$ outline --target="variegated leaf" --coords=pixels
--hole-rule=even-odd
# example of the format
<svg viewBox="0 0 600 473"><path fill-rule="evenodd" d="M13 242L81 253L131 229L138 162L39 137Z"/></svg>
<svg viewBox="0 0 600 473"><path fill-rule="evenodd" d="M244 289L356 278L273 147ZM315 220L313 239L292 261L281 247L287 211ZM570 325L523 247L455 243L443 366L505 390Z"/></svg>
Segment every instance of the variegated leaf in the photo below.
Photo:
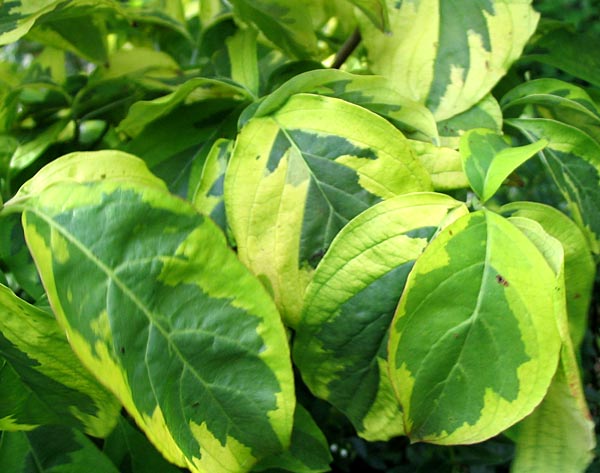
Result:
<svg viewBox="0 0 600 473"><path fill-rule="evenodd" d="M525 82L514 88L501 99L502 109L509 114L516 110L526 108L529 114L533 113L541 118L552 119L578 128L600 143L600 109L587 93L581 87L556 79L540 79Z"/></svg>
<svg viewBox="0 0 600 473"><path fill-rule="evenodd" d="M491 198L514 170L544 148L547 143L545 139L520 147L511 147L505 140L503 136L489 129L473 129L462 135L460 142L460 151L462 159L463 168L471 186L483 203Z"/></svg>
<svg viewBox="0 0 600 473"><path fill-rule="evenodd" d="M479 0L421 0L405 1L387 0L391 34L385 34L377 29L366 19L361 22L361 31L373 72L384 75L394 82L395 86L414 100L427 105L433 112L438 121L445 120L470 108L488 94L492 88L520 55L526 43L535 30L539 16L532 8L530 0L493 0L483 2Z"/></svg>
<svg viewBox="0 0 600 473"><path fill-rule="evenodd" d="M556 284L554 293L555 305L555 313L562 341L560 364L544 399L534 412L516 426L516 455L510 470L516 473L556 471L585 471L593 458L595 443L594 423L587 407L576 355L569 330L568 311L565 299L565 252L560 242L548 234L538 222L523 217L514 216L509 219L531 240L545 257L555 274Z"/></svg>
<svg viewBox="0 0 600 473"><path fill-rule="evenodd" d="M307 94L293 95L282 108L271 115L250 119L239 133L225 178L225 198L228 220L238 247L238 256L270 289L286 323L294 327L298 321L305 289L317 264L340 229L351 219L378 201L408 192L432 190L430 178L413 154L406 138L388 122L363 108L338 99Z"/></svg>
<svg viewBox="0 0 600 473"><path fill-rule="evenodd" d="M5 361L0 369L0 430L31 430L41 425L63 425L77 428L97 437L106 437L116 424L121 405L81 364L72 351L64 333L52 316L20 299L7 287L0 285L0 354Z"/></svg>
<svg viewBox="0 0 600 473"><path fill-rule="evenodd" d="M396 197L375 205L352 220L337 236L318 267L308 288L301 320L296 332L294 358L305 382L316 395L328 401L350 419L361 436L370 440L386 440L394 436L403 434L402 414L388 377L387 346L389 327L408 274L429 240L439 229L468 212L465 205L445 195L429 193L414 193Z"/></svg>
<svg viewBox="0 0 600 473"><path fill-rule="evenodd" d="M531 202L515 202L504 206L500 209L503 213L517 217L524 217L538 222L548 234L557 239L562 244L564 252L564 262L565 294L567 307L569 331L575 349L579 349L588 326L588 312L591 300L593 284L595 275L595 264L588 244L583 233L576 224L560 211L547 205Z"/></svg>
<svg viewBox="0 0 600 473"><path fill-rule="evenodd" d="M463 168L460 154L457 150L443 146L436 146L430 143L421 141L410 140L411 147L418 159L430 175L432 180L433 188L437 191L445 191L463 188L469 187L469 182Z"/></svg>
<svg viewBox="0 0 600 473"><path fill-rule="evenodd" d="M298 75L289 80L260 102L253 115L258 117L268 115L280 108L292 95L300 93L311 93L338 98L354 103L370 110L386 118L406 135L411 138L438 143L439 139L436 124L432 114L426 107L410 99L395 88L392 82L382 76L363 75L353 74L335 69L323 69L306 72Z"/></svg>
<svg viewBox="0 0 600 473"><path fill-rule="evenodd" d="M542 139L547 140L548 144L540 154L542 161L568 203L573 218L583 230L593 252L600 254L600 143L596 141L587 134L574 126L568 125L551 119L524 118L507 120L507 123L517 128L532 142Z"/></svg>
<svg viewBox="0 0 600 473"><path fill-rule="evenodd" d="M219 226L223 231L227 231L228 226L224 200L224 182L226 170L230 159L234 141L230 140L220 139L214 143L206 159L198 187L192 195L192 201L197 210L206 215L209 215Z"/></svg>
<svg viewBox="0 0 600 473"><path fill-rule="evenodd" d="M274 305L259 283L228 249L222 232L187 203L155 187L109 179L88 183L59 182L11 205L23 211L23 222L28 245L36 262L55 314L67 330L71 345L84 364L113 391L156 447L172 462L196 472L247 472L257 459L280 450L289 444L295 400L287 339ZM101 238L89 228L103 229Z"/></svg>
<svg viewBox="0 0 600 473"><path fill-rule="evenodd" d="M556 371L561 343L555 312L555 273L535 245L512 224L505 219L488 211L480 211L459 219L441 232L418 259L409 277L392 324L389 348L390 376L403 408L406 432L412 439L441 444L476 443L494 436L525 417L541 402Z"/></svg>

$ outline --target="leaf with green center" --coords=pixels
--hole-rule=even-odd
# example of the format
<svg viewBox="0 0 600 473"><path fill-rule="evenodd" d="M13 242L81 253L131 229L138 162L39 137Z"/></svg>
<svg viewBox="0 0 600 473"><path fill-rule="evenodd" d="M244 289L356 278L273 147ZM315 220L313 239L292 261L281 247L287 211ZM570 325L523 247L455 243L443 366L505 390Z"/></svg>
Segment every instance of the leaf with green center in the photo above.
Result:
<svg viewBox="0 0 600 473"><path fill-rule="evenodd" d="M72 347L87 368L112 390L155 446L168 460L196 471L248 471L257 459L281 450L289 443L295 399L287 338L277 312L268 294L227 247L222 231L185 202L157 188L119 180L107 179L89 183L58 182L19 202L26 238L58 320L66 328ZM103 229L101 238L89 228Z"/></svg>
<svg viewBox="0 0 600 473"><path fill-rule="evenodd" d="M555 208L542 204L530 202L516 202L501 207L502 213L518 217L524 217L538 222L548 234L560 241L564 250L564 269L569 330L574 346L578 350L583 340L588 324L588 312L591 300L593 284L595 275L595 264L588 245L584 235L577 225L564 214Z"/></svg>
<svg viewBox="0 0 600 473"><path fill-rule="evenodd" d="M554 314L556 277L544 256L522 232L504 218L487 211L479 211L459 219L444 229L428 246L413 267L392 323L389 346L390 377L403 409L406 432L412 439L441 444L467 444L479 442L494 436L531 413L544 397L558 364L561 340Z"/></svg>
<svg viewBox="0 0 600 473"><path fill-rule="evenodd" d="M225 203L229 223L238 246L238 257L273 291L276 302L286 323L294 326L298 321L305 289L317 264L340 229L351 219L378 201L404 193L431 190L431 179L413 154L407 139L387 121L365 109L338 99L306 94L293 95L281 109L271 115L253 118L244 125L237 138L225 179Z"/></svg>
<svg viewBox="0 0 600 473"><path fill-rule="evenodd" d="M0 432L0 471L6 472L33 473L79 473L93 468L94 473L119 473L117 469L106 456L101 453L90 439L77 430L61 426L43 426L31 432Z"/></svg>
<svg viewBox="0 0 600 473"><path fill-rule="evenodd" d="M414 100L427 105L438 121L445 120L470 108L488 94L492 88L519 56L536 27L539 16L531 7L531 0L431 0L405 1L387 0L391 34L382 33L365 17L360 23L363 41L367 49L370 66L373 71L393 80L399 90L404 91Z"/></svg>
<svg viewBox="0 0 600 473"><path fill-rule="evenodd" d="M554 292L555 312L562 341L560 364L544 399L531 415L527 417L515 427L517 448L515 458L510 471L519 472L576 471L584 471L592 460L595 443L594 424L587 406L580 376L577 359L569 331L568 310L565 301L565 281L564 274L565 264L563 247L560 242L547 233L540 224L533 220L519 216L514 216L509 219L533 242L554 270L556 281L556 288Z"/></svg>
<svg viewBox="0 0 600 473"><path fill-rule="evenodd" d="M106 437L115 425L121 407L116 398L106 391L81 364L72 351L62 330L52 316L20 299L7 287L0 285L0 353L6 362L0 370L0 397L3 401L0 407L0 430L30 430L40 425L65 425L84 430L89 434L98 437Z"/></svg>
<svg viewBox="0 0 600 473"><path fill-rule="evenodd" d="M232 0L235 15L242 20L255 25L277 47L296 58L307 59L316 55L317 49L317 38L313 29L312 20L301 3L284 0Z"/></svg>
<svg viewBox="0 0 600 473"><path fill-rule="evenodd" d="M294 347L294 359L307 386L318 396L326 400L350 418L361 437L371 440L384 440L403 434L402 415L388 378L387 347L389 327L407 277L415 261L438 229L468 212L465 205L445 195L430 193L414 193L396 197L377 204L362 213L343 228L318 266L307 291L301 320L296 332Z"/></svg>
<svg viewBox="0 0 600 473"><path fill-rule="evenodd" d="M430 111L421 104L409 99L394 87L393 82L381 76L363 75L353 74L335 69L324 69L306 72L293 77L261 101L254 112L254 116L260 117L271 114L281 107L292 96L299 93L312 93L339 98L354 103L370 110L384 117L409 137L416 139L437 143L439 139L435 121Z"/></svg>
<svg viewBox="0 0 600 473"><path fill-rule="evenodd" d="M540 79L526 82L514 88L503 97L501 102L503 110L507 113L526 107L541 118L548 118L574 126L583 131L600 143L600 109L584 90L569 83L554 79Z"/></svg>
<svg viewBox="0 0 600 473"><path fill-rule="evenodd" d="M540 154L542 161L561 192L569 204L569 209L575 221L583 230L593 252L600 255L600 144L578 128L549 119L524 119L507 119L506 123L518 129L531 141L545 139L548 143L546 147Z"/></svg>
<svg viewBox="0 0 600 473"><path fill-rule="evenodd" d="M544 139L521 147L510 147L503 137L492 130L486 129L475 129L467 131L460 139L460 151L464 170L470 185L483 203L490 199L514 170L544 148L548 142Z"/></svg>

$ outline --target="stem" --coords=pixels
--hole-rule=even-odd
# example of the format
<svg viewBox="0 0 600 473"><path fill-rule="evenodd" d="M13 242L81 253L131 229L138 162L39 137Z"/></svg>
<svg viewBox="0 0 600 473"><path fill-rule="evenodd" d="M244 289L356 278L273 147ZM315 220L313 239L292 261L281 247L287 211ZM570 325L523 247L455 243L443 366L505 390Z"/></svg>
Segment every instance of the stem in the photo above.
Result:
<svg viewBox="0 0 600 473"><path fill-rule="evenodd" d="M360 43L361 39L361 35L359 29L357 28L341 47L336 56L331 67L335 69L339 69L344 63Z"/></svg>

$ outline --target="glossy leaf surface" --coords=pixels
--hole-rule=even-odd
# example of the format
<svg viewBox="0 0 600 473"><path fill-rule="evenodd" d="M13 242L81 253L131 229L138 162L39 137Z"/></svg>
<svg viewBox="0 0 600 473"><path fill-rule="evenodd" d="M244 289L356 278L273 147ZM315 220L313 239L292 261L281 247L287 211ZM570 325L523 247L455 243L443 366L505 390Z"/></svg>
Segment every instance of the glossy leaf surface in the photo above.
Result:
<svg viewBox="0 0 600 473"><path fill-rule="evenodd" d="M504 214L531 219L539 223L548 234L559 241L563 245L564 257L565 295L567 308L569 331L574 347L578 350L583 340L588 324L588 313L595 274L595 264L585 237L579 227L563 213L552 207L534 202L516 202L502 206L501 210Z"/></svg>
<svg viewBox="0 0 600 473"><path fill-rule="evenodd" d="M299 74L286 82L269 95L259 102L254 115L259 116L269 115L277 110L292 96L299 93L311 93L338 98L364 107L382 116L392 123L406 135L412 138L424 141L438 142L438 136L436 124L432 114L427 108L411 99L395 88L393 82L380 76L353 74L335 69L324 69L311 71Z"/></svg>
<svg viewBox="0 0 600 473"><path fill-rule="evenodd" d="M490 199L514 170L544 148L547 142L543 139L535 143L519 147L511 147L502 136L489 129L475 129L467 132L461 137L460 150L464 170L472 188L480 198L483 203Z"/></svg>
<svg viewBox="0 0 600 473"><path fill-rule="evenodd" d="M225 179L225 201L229 223L238 246L238 257L272 290L277 304L286 322L293 326L298 321L305 289L317 264L340 229L351 219L378 201L409 192L431 190L431 182L427 173L414 156L405 137L388 122L365 109L338 99L307 94L294 95L281 109L271 115L253 118L245 124L238 136Z"/></svg>
<svg viewBox="0 0 600 473"><path fill-rule="evenodd" d="M390 324L407 277L414 263L438 228L467 213L465 205L443 194L415 193L396 197L375 205L351 221L338 235L318 267L307 290L301 321L296 332L294 359L306 383L313 392L339 409L352 421L360 435L370 440L385 440L403 433L402 416L388 377L387 346Z"/></svg>
<svg viewBox="0 0 600 473"><path fill-rule="evenodd" d="M494 436L530 413L543 398L556 370L561 341L554 312L555 274L535 245L513 225L503 218L487 211L480 211L461 218L442 231L431 243L417 261L409 277L392 325L389 348L391 379L403 407L406 432L412 439L442 444L475 443Z"/></svg>
<svg viewBox="0 0 600 473"><path fill-rule="evenodd" d="M516 454L511 471L518 472L568 471L584 471L592 460L595 444L594 423L587 407L578 366L577 358L569 331L568 310L565 298L565 252L562 244L547 233L539 223L524 217L514 216L509 219L536 245L553 269L557 282L555 292L555 312L562 341L559 367L544 399L534 412L516 426Z"/></svg>
<svg viewBox="0 0 600 473"><path fill-rule="evenodd" d="M575 221L582 227L592 249L596 253L600 253L600 189L598 185L600 181L600 144L584 132L575 127L549 119L509 119L508 123L517 128L531 141L546 139L549 143L540 155L547 169L561 192L569 204L569 208Z"/></svg>
<svg viewBox="0 0 600 473"><path fill-rule="evenodd" d="M115 425L121 407L117 400L83 367L72 351L62 329L51 315L25 302L4 286L0 284L0 351L3 361L0 370L0 430L30 430L42 425L63 425L77 428L97 437L106 437Z"/></svg>
<svg viewBox="0 0 600 473"><path fill-rule="evenodd" d="M391 34L385 34L378 30L368 21L361 21L362 36L368 51L372 70L389 78L412 99L427 105L438 121L447 119L470 108L485 96L519 56L536 27L539 15L532 9L530 1L516 0L497 0L493 1L465 0L456 1L424 0L398 2L394 0L387 0Z"/></svg>
<svg viewBox="0 0 600 473"><path fill-rule="evenodd" d="M264 290L231 253L220 230L188 204L160 189L114 180L83 184L63 182L49 187L21 203L26 237L57 317L68 330L70 342L86 366L114 392L157 448L171 461L196 471L247 471L258 458L285 448L289 441L294 405L293 384L286 337L274 306ZM102 238L88 231L90 227L104 229Z"/></svg>

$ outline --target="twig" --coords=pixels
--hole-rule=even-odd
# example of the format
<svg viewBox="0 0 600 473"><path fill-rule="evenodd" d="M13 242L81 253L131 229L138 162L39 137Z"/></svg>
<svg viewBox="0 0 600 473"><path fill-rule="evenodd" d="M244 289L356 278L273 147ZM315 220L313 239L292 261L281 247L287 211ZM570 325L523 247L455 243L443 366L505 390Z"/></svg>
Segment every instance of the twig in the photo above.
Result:
<svg viewBox="0 0 600 473"><path fill-rule="evenodd" d="M360 43L362 38L360 32L357 28L342 46L336 55L334 59L333 63L331 67L335 69L339 69L344 63Z"/></svg>

